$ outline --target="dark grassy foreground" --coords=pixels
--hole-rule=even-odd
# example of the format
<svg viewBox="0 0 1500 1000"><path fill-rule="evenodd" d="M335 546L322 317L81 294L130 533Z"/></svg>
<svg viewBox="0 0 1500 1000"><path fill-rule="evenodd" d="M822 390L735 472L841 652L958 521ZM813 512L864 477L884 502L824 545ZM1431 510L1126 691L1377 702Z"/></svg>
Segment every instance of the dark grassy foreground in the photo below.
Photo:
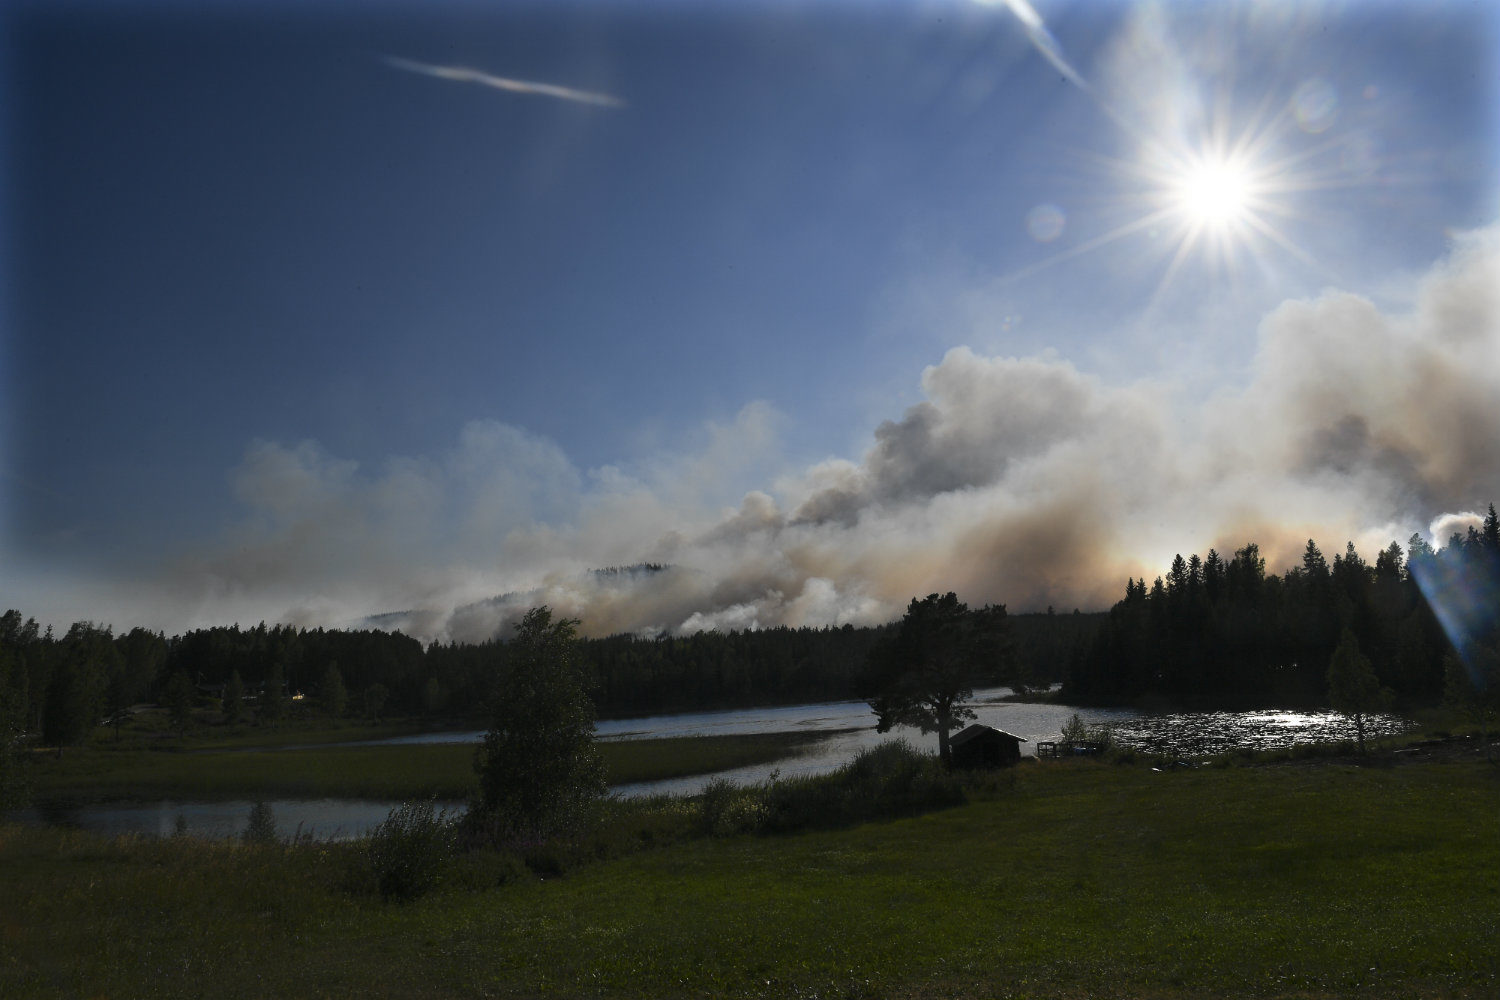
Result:
<svg viewBox="0 0 1500 1000"><path fill-rule="evenodd" d="M328 746L249 752L243 750L182 752L169 749L114 749L105 741L89 747L69 749L60 757L37 753L28 774L37 798L74 801L253 798L258 797L313 798L334 797L384 799L426 798L461 799L475 791L474 744L449 744L346 747ZM609 782L619 784L706 773L776 760L827 734L773 733L736 736L691 737L599 743Z"/></svg>
<svg viewBox="0 0 1500 1000"><path fill-rule="evenodd" d="M1495 997L1500 985L1500 771L1479 761L1358 767L1335 763L1172 772L1077 761L1024 766L973 804L915 818L798 835L694 840L574 867L542 880L512 865L471 863L437 892L403 907L349 889L356 847L258 847L179 840L118 840L47 830L0 827L0 996L461 997L494 996L1098 997ZM694 808L680 802L640 806L660 812ZM626 812L613 825L617 836L633 822Z"/></svg>

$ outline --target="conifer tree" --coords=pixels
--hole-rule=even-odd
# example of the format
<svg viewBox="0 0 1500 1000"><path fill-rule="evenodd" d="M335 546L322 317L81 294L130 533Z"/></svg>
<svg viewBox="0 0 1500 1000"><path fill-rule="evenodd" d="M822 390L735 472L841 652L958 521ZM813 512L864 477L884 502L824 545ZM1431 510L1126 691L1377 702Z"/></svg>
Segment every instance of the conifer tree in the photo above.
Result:
<svg viewBox="0 0 1500 1000"><path fill-rule="evenodd" d="M179 738L183 738L191 720L191 712L195 691L192 683L183 670L178 670L170 678L164 691L164 697L173 726L178 731Z"/></svg>
<svg viewBox="0 0 1500 1000"><path fill-rule="evenodd" d="M242 718L243 710L244 686L238 670L232 670L226 683L221 703L225 721L231 724L238 722Z"/></svg>
<svg viewBox="0 0 1500 1000"><path fill-rule="evenodd" d="M348 693L336 661L329 661L319 685L318 693L319 705L326 714L333 718L341 718L347 709Z"/></svg>
<svg viewBox="0 0 1500 1000"><path fill-rule="evenodd" d="M286 681L280 659L273 658L264 679L263 688L258 702L257 719L260 723L271 724L281 719L285 711L285 702L283 690Z"/></svg>

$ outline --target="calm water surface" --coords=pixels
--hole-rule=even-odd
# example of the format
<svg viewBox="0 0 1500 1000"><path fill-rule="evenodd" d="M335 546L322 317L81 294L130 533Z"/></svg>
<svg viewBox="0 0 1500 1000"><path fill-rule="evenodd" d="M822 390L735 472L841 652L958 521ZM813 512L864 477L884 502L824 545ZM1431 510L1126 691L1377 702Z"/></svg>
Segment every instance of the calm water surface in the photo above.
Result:
<svg viewBox="0 0 1500 1000"><path fill-rule="evenodd" d="M91 804L79 807L44 805L12 813L12 818L25 822L89 830L112 835L129 834L165 837L180 834L215 839L231 839L245 834L254 805L253 801L181 802L167 800L149 803ZM312 800L271 800L266 803L273 812L277 839L288 840L299 836L320 840L344 840L365 836L400 803L341 799ZM439 803L454 812L462 809L462 803Z"/></svg>
<svg viewBox="0 0 1500 1000"><path fill-rule="evenodd" d="M601 740L624 740L788 732L813 733L856 728L873 730L877 718L864 701L843 701L790 706L698 712L601 721L595 727ZM1081 709L1052 705L1025 705L998 701L1012 692L1006 687L977 690L974 697L978 720L1031 740L1056 736L1063 722L1076 710L1091 722L1111 722L1134 715L1133 711ZM478 742L485 735L483 730L419 734L353 743L343 745L389 745ZM897 729L892 735L920 738L918 731ZM876 736L869 742L878 742L884 736Z"/></svg>
<svg viewBox="0 0 1500 1000"><path fill-rule="evenodd" d="M978 721L1023 738L1022 754L1034 755L1037 741L1055 739L1075 711L1088 725L1106 727L1120 744L1140 750L1186 756L1222 753L1237 749L1272 750L1300 744L1354 739L1354 724L1338 713L1275 711L1145 714L1126 709L1096 709L1002 701L1009 688L976 690L973 705ZM791 732L826 735L782 759L770 763L684 778L614 786L611 792L626 797L661 794L697 794L709 780L721 778L740 783L762 782L776 773L783 777L808 776L829 772L851 759L860 750L899 737L921 748L936 750L936 737L902 726L884 734L876 732L874 715L865 702L848 701L770 708L691 713L599 722L597 732L605 740ZM236 837L245 831L253 803L249 802L167 802L93 805L64 809L41 807L20 812L17 819L76 827L107 833L133 833L166 836L179 832L213 838ZM399 803L336 799L271 801L279 838L301 835L330 840L364 836ZM478 742L483 731L421 734L345 745L382 745ZM1395 715L1367 720L1367 735L1399 732L1409 724ZM446 803L447 808L460 811L462 803Z"/></svg>

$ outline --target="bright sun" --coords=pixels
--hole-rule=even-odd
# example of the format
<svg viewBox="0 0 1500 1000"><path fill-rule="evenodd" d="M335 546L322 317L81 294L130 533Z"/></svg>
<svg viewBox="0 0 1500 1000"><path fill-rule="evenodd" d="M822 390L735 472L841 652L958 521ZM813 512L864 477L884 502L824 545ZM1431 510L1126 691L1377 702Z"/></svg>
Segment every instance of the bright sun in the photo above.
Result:
<svg viewBox="0 0 1500 1000"><path fill-rule="evenodd" d="M1175 206L1192 226L1212 230L1223 230L1243 221L1250 211L1253 192L1250 174L1243 167L1229 160L1205 160L1186 167L1175 186Z"/></svg>
<svg viewBox="0 0 1500 1000"><path fill-rule="evenodd" d="M1155 252L1148 257L1167 261L1151 299L1154 305L1182 269L1195 260L1224 275L1235 276L1249 263L1266 264L1266 252L1273 246L1313 268L1317 263L1280 229L1285 220L1298 218L1294 199L1303 193L1330 186L1328 167L1319 164L1330 155L1330 147L1318 147L1291 155L1275 155L1283 117L1251 122L1236 133L1227 121L1216 122L1200 137L1154 138L1115 117L1139 142L1134 159L1101 158L1133 184L1123 200L1120 224L1008 275L1007 281L1140 233L1153 243ZM1044 237L1033 234L1039 241L1050 241L1057 233Z"/></svg>

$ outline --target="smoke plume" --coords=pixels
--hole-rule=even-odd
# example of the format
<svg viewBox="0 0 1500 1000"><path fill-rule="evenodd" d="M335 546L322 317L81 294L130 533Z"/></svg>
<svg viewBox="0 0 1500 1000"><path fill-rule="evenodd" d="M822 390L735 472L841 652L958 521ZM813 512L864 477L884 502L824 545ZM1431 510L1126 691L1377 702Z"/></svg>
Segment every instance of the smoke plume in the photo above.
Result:
<svg viewBox="0 0 1500 1000"><path fill-rule="evenodd" d="M252 607L268 619L341 626L370 621L430 639L486 639L534 603L580 618L587 634L876 623L896 618L912 596L952 589L970 603L1004 602L1013 610L1106 607L1121 594L1126 577L1161 573L1172 555L1258 542L1273 572L1295 563L1308 537L1335 551L1350 539L1366 554L1500 498L1500 337L1496 230L1461 237L1400 314L1341 291L1283 304L1262 320L1255 363L1245 382L1188 405L1166 378L1116 386L1056 358L985 357L958 346L921 375L924 400L874 428L872 445L859 460L832 459L802 470L778 468L785 422L763 404L748 406L732 424L708 429L704 449L635 468L577 469L556 445L516 427L472 423L449 454L434 458L394 458L372 470L328 454L316 444L252 443L232 479L247 516L223 545L174 568L176 593L197 595L203 616ZM760 486L727 503L723 484L761 475Z"/></svg>

